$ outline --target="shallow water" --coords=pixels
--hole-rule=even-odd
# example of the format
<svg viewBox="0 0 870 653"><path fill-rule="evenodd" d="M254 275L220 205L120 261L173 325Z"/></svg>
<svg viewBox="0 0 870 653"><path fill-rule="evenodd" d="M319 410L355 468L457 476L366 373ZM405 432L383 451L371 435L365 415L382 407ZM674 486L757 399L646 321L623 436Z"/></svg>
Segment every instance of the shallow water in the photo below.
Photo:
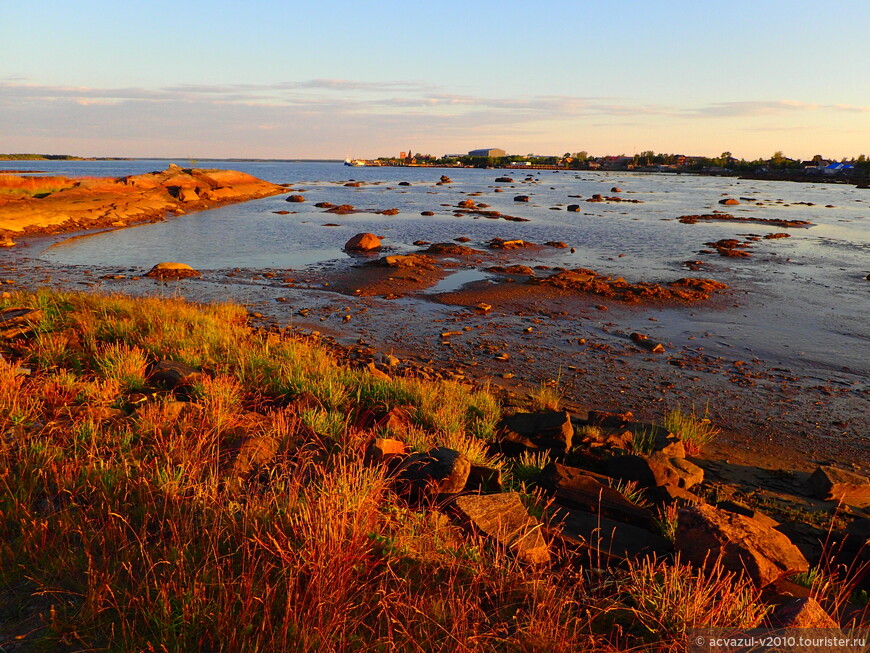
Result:
<svg viewBox="0 0 870 653"><path fill-rule="evenodd" d="M181 261L202 270L237 268L299 269L327 262L336 267L354 263L340 248L354 234L367 231L381 235L385 246L397 252L414 251L413 241L445 242L464 235L478 248L494 237L535 242L563 241L576 250L544 248L521 263L590 268L629 280L669 281L684 276L702 276L724 281L734 289L726 310L697 305L686 308L648 310L658 322L651 327L661 339L688 346L698 333L713 333L705 344L714 353L756 357L812 370L835 372L847 382L865 382L870 374L870 251L870 191L844 185L754 181L685 175L405 168L352 168L330 163L203 162L201 166L237 169L305 191L306 203L288 203L278 196L178 217L162 222L66 240L40 253L47 263L142 272L161 260ZM166 168L168 161L122 162L10 162L3 166L43 170L57 174L124 175ZM719 209L739 216L809 220L816 225L805 229L734 223L681 224L674 219L681 215L707 213ZM750 259L732 259L698 253L707 241L787 231L791 238L755 241ZM454 208L471 193L480 193L471 198L505 214L526 218L530 222L513 222L470 215L454 216ZM442 292L483 277L481 272L463 271L450 276L431 291ZM622 188L621 198L642 200L642 204L584 202L595 192L610 196L613 185ZM312 206L319 201L353 205L363 212L349 215L328 214ZM717 203L724 196L753 198L730 208ZM688 272L682 261L704 260L702 272ZM368 182L358 189L343 186L350 178ZM386 217L375 212L398 207L400 214ZM511 185L493 181L506 173L515 180ZM437 187L440 175L447 174L454 183ZM529 204L513 201L519 194L531 196ZM581 213L564 210L571 203L581 204ZM434 217L421 217L420 211L435 211Z"/></svg>

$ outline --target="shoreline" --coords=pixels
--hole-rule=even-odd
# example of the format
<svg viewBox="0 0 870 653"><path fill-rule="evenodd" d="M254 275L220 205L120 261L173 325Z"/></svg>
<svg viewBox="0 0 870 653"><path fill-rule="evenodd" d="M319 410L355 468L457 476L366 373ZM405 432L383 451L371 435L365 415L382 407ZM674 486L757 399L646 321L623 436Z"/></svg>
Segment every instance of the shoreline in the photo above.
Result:
<svg viewBox="0 0 870 653"><path fill-rule="evenodd" d="M477 383L491 383L528 392L554 383L570 403L580 408L632 412L652 420L674 405L701 410L708 405L735 449L774 448L801 469L819 461L857 460L866 449L866 417L858 408L870 390L854 392L844 386L796 376L762 360L726 361L704 354L702 347L686 349L666 343L665 354L653 354L630 340L626 328L599 326L614 321L627 325L662 319L661 309L608 302L609 310L602 313L596 297L578 297L555 289L544 296L536 295L538 287L514 283L503 286L508 293L501 302L492 302L492 287L478 297L473 286L437 295L420 292L419 282L390 281L393 290L407 298L393 299L356 293L341 278L353 273L320 267L292 273L293 282L285 283L286 272L264 269L207 271L200 280L168 283L144 279L146 269L133 273L110 268L59 266L22 256L3 265L2 276L16 283L0 287L9 290L44 287L81 288L137 295L179 293L194 301L212 302L230 298L247 306L256 323L279 329L289 322L294 328L335 334L335 342L349 351L374 348L372 360L395 354L411 373L423 368L437 369L446 379L458 374ZM33 238L25 253L71 238L68 233ZM727 294L707 304L704 310L731 311ZM836 437L827 434L833 419L853 435ZM447 266L427 283L467 269L462 266ZM486 295L495 308L485 314L472 308ZM578 318L587 326L577 336L575 325ZM507 361L494 358L501 350L510 353ZM665 313L689 309L665 308ZM525 300L521 291L534 293ZM72 237L91 236L90 231Z"/></svg>
<svg viewBox="0 0 870 653"><path fill-rule="evenodd" d="M499 282L432 293L433 284L452 275L521 263L526 252L522 250L473 250L472 259L432 257L429 270L413 265L406 269L322 265L292 272L264 269L210 271L201 281L177 285L178 290L194 300L211 301L230 295L279 327L291 310L290 322L317 330L325 326L339 334L339 340L348 346L361 339L377 346L381 354L404 350L408 361L424 357L445 370L458 367L463 376L514 386L523 383L527 390L555 382L575 405L608 410L630 410L651 419L675 404L700 409L712 404L718 421L725 422L736 447L760 446L792 451L791 459L835 461L856 458L867 446L868 419L859 409L870 390L852 389L831 370L821 379L785 370L781 363L752 357L726 359L706 353L702 345L664 343L665 354L653 354L629 338L630 333L690 311L688 307L643 304L639 306L526 282L525 274L492 274ZM48 265L29 256L44 244L98 233L92 228L84 231L27 237L32 245L20 250L21 264L5 265L4 276L17 274L18 286L92 287L144 295L163 287L141 278L147 270L135 272L110 268L85 272L81 267ZM704 309L728 313L734 311L728 294L705 300ZM490 349L517 351L506 360L495 360ZM494 307L484 315L473 309L481 301ZM402 306L401 318L396 318L395 302ZM442 337L441 333L460 330L461 334ZM320 310L320 322L307 319ZM290 189L272 186L277 194Z"/></svg>

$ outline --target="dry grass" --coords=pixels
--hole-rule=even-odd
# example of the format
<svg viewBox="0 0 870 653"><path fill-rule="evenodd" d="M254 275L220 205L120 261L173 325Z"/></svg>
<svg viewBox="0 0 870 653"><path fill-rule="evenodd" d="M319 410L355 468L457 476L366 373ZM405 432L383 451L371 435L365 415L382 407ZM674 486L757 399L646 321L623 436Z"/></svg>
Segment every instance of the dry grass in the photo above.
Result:
<svg viewBox="0 0 870 653"><path fill-rule="evenodd" d="M358 429L356 415L373 407L412 406L409 443L421 450L437 445L456 447L477 461L489 462L486 445L501 414L493 396L458 384L378 379L335 363L325 352L295 340L251 332L242 309L232 305L198 306L179 301L44 292L14 295L0 304L41 307L45 315L35 336L4 344L0 372L0 585L7 606L0 611L0 633L20 633L19 645L32 650L486 652L650 650L679 640L688 624L745 625L759 610L745 589L724 576L690 575L687 570L638 562L625 570L592 574L572 566L529 568L487 542L464 535L437 511L411 508L392 493L383 471L363 465L364 446L374 433ZM190 403L149 387L146 366L159 359L181 360L210 371L189 393ZM238 466L240 446L268 442L275 454L260 464L249 450L247 468ZM295 408L292 398L301 391L313 393L322 407ZM21 362L35 367L31 377L15 372Z"/></svg>
<svg viewBox="0 0 870 653"><path fill-rule="evenodd" d="M676 435L682 440L686 448L687 453L696 455L700 453L703 447L710 442L720 433L720 429L712 425L708 416L708 412L705 408L703 416L698 416L694 407L690 413L685 413L678 407L665 413L662 424L667 430Z"/></svg>

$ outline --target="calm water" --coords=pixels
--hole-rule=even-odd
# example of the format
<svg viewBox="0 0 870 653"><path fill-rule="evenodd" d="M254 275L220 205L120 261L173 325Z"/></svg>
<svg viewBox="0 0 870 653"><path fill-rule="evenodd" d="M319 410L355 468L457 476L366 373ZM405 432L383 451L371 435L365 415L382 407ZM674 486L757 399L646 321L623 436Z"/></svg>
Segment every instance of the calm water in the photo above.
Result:
<svg viewBox="0 0 870 653"><path fill-rule="evenodd" d="M670 280L685 276L706 276L731 284L740 310L724 313L699 308L657 311L657 318L670 329L672 339L712 330L758 356L829 369L849 368L848 376L870 376L870 254L870 191L844 185L746 181L729 178L618 173L399 168L351 168L333 163L201 162L202 167L237 169L305 191L306 203L287 203L279 196L174 218L166 222L71 239L47 249L39 255L52 264L124 269L147 268L162 260L182 261L202 270L233 268L298 268L330 261L338 265L353 262L340 248L355 233L370 231L383 237L385 245L399 252L412 251L414 240L447 241L465 235L477 246L496 236L539 242L561 240L577 251L545 249L538 260L547 264L589 268L634 280ZM166 168L168 160L101 162L2 162L2 167L70 175L121 176ZM787 229L751 224L719 223L680 224L675 217L709 212L720 208L738 216L811 220L816 225L807 229ZM756 241L747 260L697 254L707 241L787 231L792 238ZM481 193L473 199L503 213L530 219L522 223L454 215L451 209L471 193ZM622 188L621 197L643 203L587 203L570 195L610 194L613 185ZM312 206L319 201L353 205L364 212L345 216L329 214ZM688 273L681 262L698 259L707 262L704 272ZM717 202L725 195L753 198L733 207L722 207ZM452 185L435 186L442 173L452 177ZM528 205L512 201L518 193L532 196ZM368 182L358 189L342 186L351 179ZM513 177L514 184L494 183L503 173ZM375 211L398 208L397 216L376 215ZM563 210L570 203L581 204L581 213ZM435 217L421 217L420 211L435 211ZM281 209L295 212L277 216Z"/></svg>

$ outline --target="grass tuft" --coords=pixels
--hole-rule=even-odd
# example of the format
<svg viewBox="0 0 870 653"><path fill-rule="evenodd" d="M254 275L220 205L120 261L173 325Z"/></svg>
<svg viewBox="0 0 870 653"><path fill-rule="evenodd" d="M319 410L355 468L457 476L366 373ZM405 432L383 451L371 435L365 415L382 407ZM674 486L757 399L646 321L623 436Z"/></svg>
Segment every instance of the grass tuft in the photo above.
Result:
<svg viewBox="0 0 870 653"><path fill-rule="evenodd" d="M676 435L682 440L686 448L687 453L696 455L720 433L720 429L712 425L708 417L708 411L705 407L703 416L699 418L693 406L691 413L685 413L678 407L665 413L663 425L667 430Z"/></svg>

